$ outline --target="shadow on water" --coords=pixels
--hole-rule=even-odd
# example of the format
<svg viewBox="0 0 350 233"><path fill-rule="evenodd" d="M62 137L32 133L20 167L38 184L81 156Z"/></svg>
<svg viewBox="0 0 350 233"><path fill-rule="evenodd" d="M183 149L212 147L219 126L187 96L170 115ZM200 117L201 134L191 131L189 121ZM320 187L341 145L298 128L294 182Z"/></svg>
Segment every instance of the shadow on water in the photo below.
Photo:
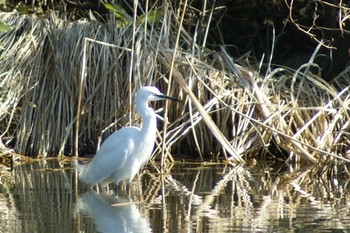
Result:
<svg viewBox="0 0 350 233"><path fill-rule="evenodd" d="M336 177L329 178L322 176L312 167L295 168L297 167L256 165L252 167L235 166L224 164L196 163L176 164L168 169L168 172L160 172L157 164L149 165L131 185L131 195L126 195L125 186L121 187L118 197L106 192L96 193L78 182L70 161L66 163L48 160L17 166L12 174L1 177L0 190L0 232L235 232L350 232L350 217L349 182Z"/></svg>

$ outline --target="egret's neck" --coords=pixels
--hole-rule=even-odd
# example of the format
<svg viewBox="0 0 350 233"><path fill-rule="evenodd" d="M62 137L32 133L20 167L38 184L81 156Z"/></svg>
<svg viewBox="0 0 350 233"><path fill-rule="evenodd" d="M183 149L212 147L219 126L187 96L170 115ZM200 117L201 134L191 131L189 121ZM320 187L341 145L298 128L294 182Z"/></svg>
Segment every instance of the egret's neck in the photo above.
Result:
<svg viewBox="0 0 350 233"><path fill-rule="evenodd" d="M146 133L150 133L155 134L157 128L156 115L153 109L148 106L148 101L137 99L136 109L141 116L143 120L141 130Z"/></svg>

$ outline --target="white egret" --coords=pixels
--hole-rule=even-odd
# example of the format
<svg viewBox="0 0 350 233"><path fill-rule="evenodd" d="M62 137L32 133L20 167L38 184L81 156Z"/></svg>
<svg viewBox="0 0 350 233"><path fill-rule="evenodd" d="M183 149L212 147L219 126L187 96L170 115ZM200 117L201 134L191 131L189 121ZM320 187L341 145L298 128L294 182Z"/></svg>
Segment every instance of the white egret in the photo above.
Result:
<svg viewBox="0 0 350 233"><path fill-rule="evenodd" d="M166 99L179 101L178 99L164 95L156 87L150 86L141 88L137 93L136 100L136 109L141 116L143 120L141 128L135 127L126 127L119 130L112 134L104 141L91 162L84 164L78 164L77 167L78 173L80 180L93 186L94 186L100 183L107 184L112 182L116 184L121 181L131 181L143 165L149 160L152 153L156 138L157 124L156 114L153 109L148 106L148 102Z"/></svg>

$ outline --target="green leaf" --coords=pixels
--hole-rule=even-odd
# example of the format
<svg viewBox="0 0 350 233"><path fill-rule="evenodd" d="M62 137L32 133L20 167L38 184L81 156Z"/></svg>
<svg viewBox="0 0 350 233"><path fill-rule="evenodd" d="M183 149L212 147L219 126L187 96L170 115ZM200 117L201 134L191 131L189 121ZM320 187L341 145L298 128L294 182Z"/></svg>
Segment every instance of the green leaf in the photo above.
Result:
<svg viewBox="0 0 350 233"><path fill-rule="evenodd" d="M132 20L131 16L129 16L125 10L125 9L122 8L122 6L116 4L110 3L104 3L104 6L106 9L111 11L114 12L116 20L117 20L117 27L123 26L127 26Z"/></svg>
<svg viewBox="0 0 350 233"><path fill-rule="evenodd" d="M9 25L1 21L0 22L0 32L7 32L13 29L12 28L10 25Z"/></svg>
<svg viewBox="0 0 350 233"><path fill-rule="evenodd" d="M20 2L16 5L15 9L19 12L23 14L29 15L27 14L29 14L29 10L28 8L24 3Z"/></svg>
<svg viewBox="0 0 350 233"><path fill-rule="evenodd" d="M0 4L5 4L5 0L0 0Z"/></svg>
<svg viewBox="0 0 350 233"><path fill-rule="evenodd" d="M152 23L156 23L160 22L163 17L164 14L163 11L159 10L154 10L149 12L145 15L141 15L137 20L137 24L139 25L143 23L144 23L145 20L148 20L146 21Z"/></svg>

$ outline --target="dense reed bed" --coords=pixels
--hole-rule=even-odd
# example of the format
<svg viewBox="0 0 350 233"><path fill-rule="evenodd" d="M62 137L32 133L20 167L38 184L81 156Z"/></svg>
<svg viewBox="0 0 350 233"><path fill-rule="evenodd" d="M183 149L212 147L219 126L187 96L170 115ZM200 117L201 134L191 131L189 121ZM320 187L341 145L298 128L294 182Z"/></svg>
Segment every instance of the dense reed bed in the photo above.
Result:
<svg viewBox="0 0 350 233"><path fill-rule="evenodd" d="M183 26L187 3L176 10L166 4L161 10L163 14L161 21L153 22L145 20L140 24L136 17L128 26L119 26L112 15L107 22L100 22L91 14L89 20L68 21L54 13L45 16L6 14L3 20L14 28L11 32L0 34L1 48L0 59L1 105L0 117L1 137L5 144L20 154L38 156L52 156L93 154L102 140L117 129L126 125L138 125L140 121L133 106L134 95L139 87L146 85L155 85L168 95L182 99L182 103L159 103L159 115L166 116L163 121L159 120L159 138L155 154L165 153L184 154L204 159L222 158L242 162L249 157L273 157L282 155L284 159L291 161L305 161L315 164L336 160L347 160L350 146L349 135L349 78L345 73L329 84L308 71L314 66L313 59L296 70L261 63L248 56L232 59L223 46L215 51L205 47L207 31L202 31L200 44L196 32L190 34Z"/></svg>

